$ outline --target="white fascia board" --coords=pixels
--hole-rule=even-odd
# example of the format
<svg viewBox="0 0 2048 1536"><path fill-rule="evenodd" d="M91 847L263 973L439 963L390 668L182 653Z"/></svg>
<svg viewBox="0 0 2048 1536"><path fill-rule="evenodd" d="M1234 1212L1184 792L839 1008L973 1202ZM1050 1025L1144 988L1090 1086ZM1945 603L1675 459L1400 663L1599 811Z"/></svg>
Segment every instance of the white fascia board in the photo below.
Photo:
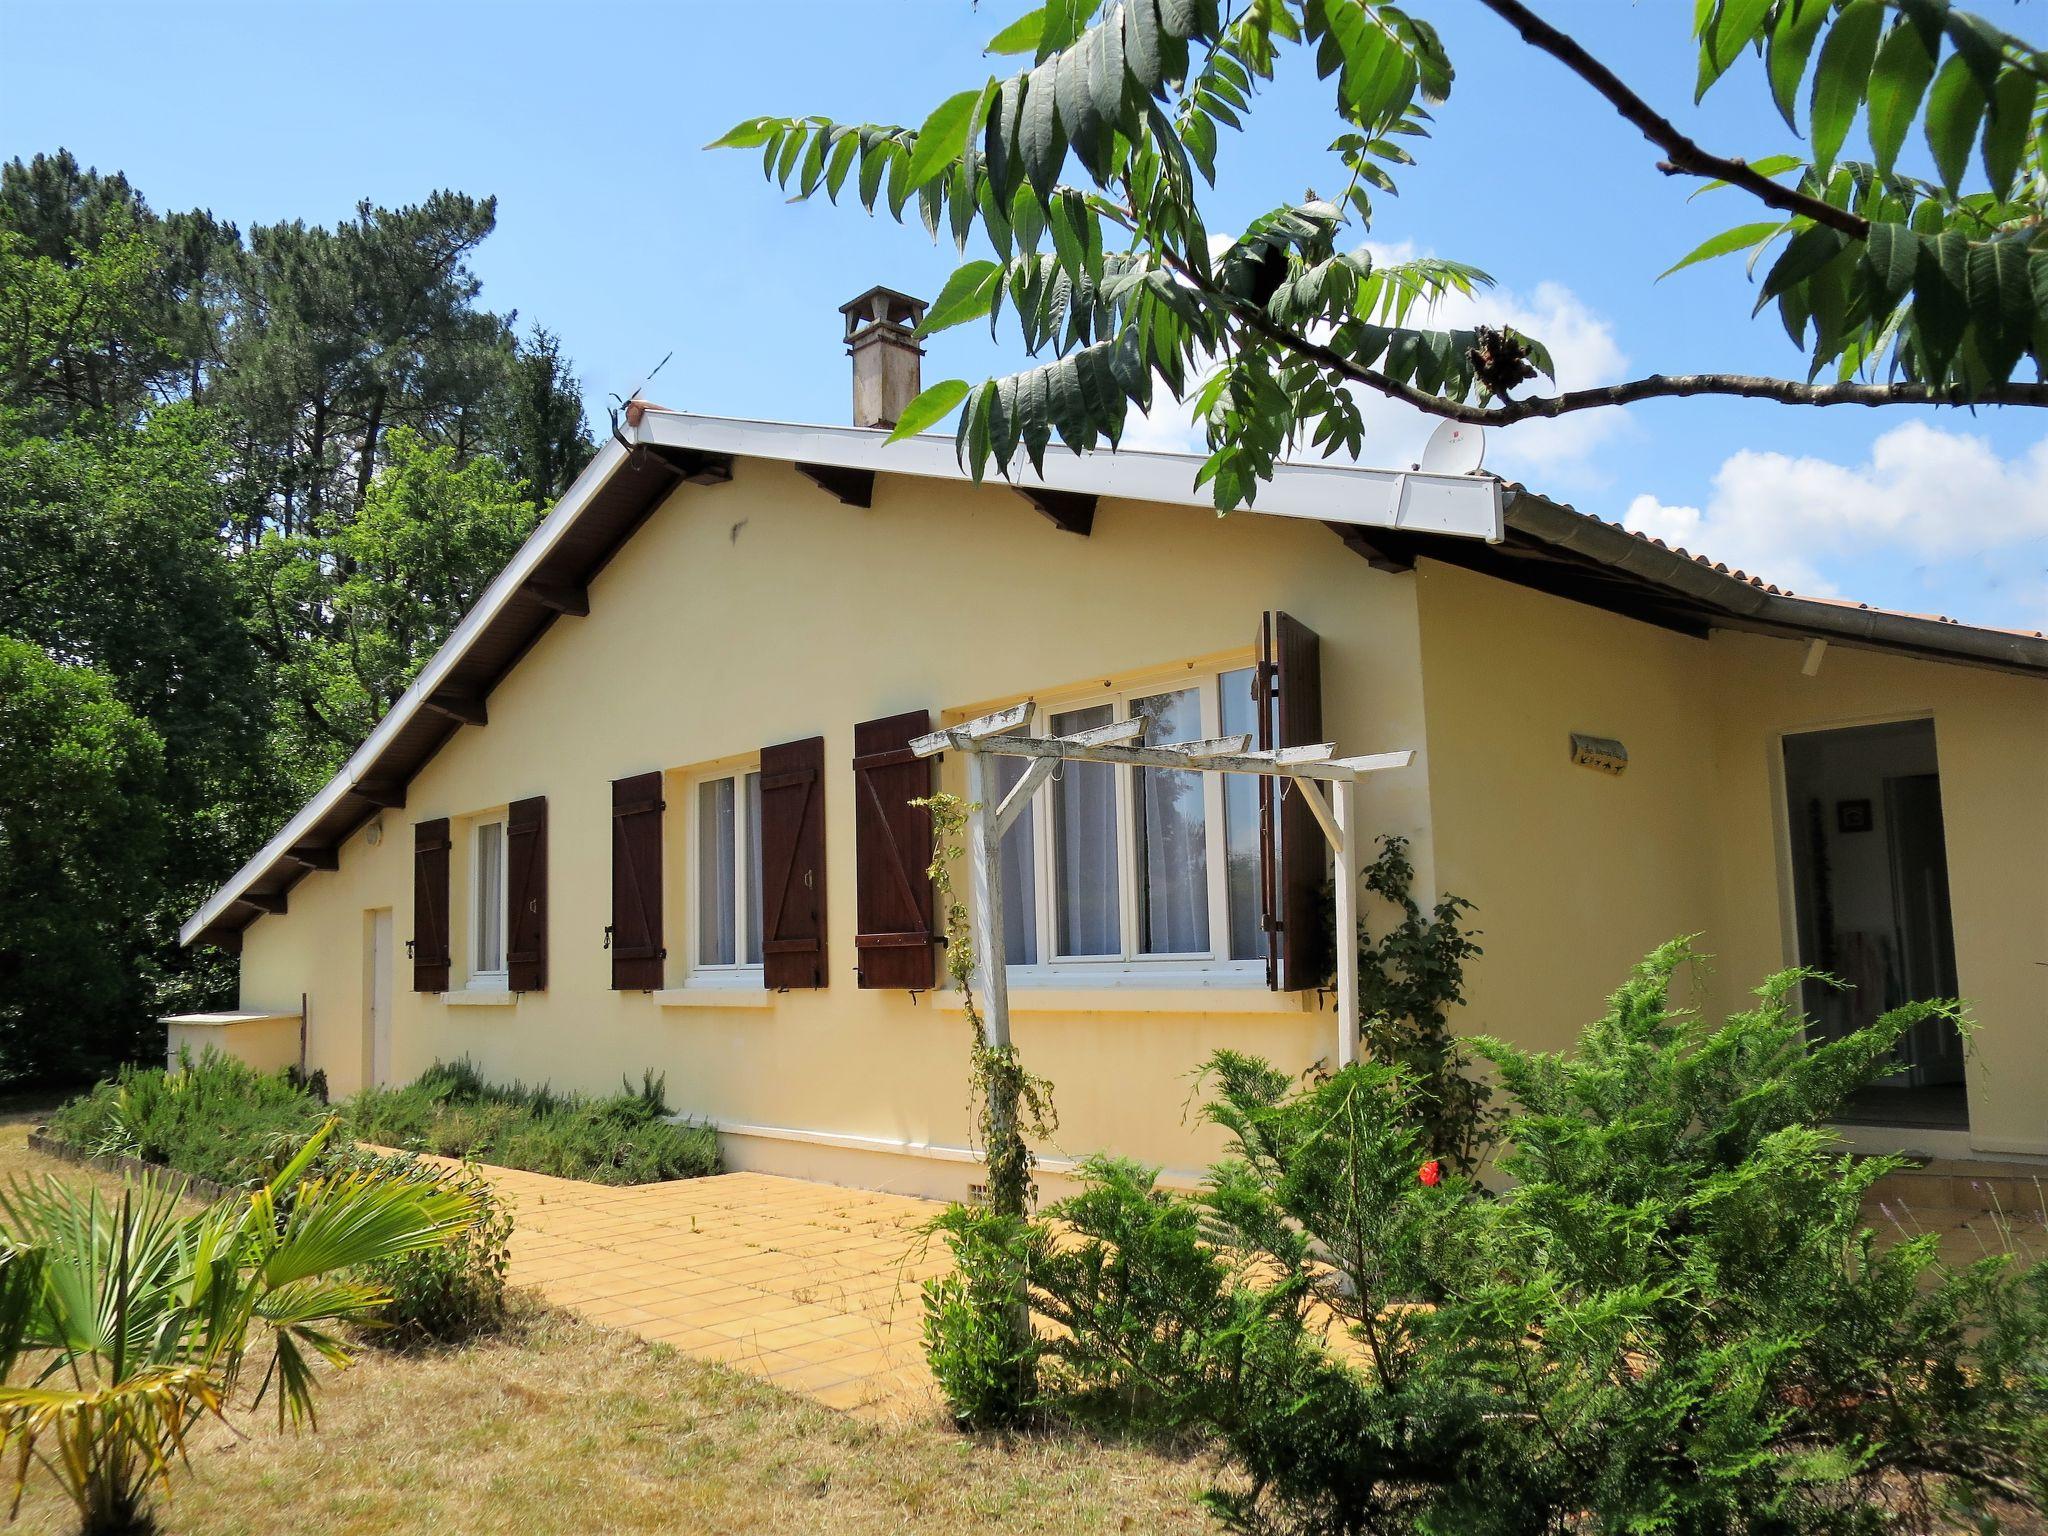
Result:
<svg viewBox="0 0 2048 1536"><path fill-rule="evenodd" d="M497 615L569 528L588 501L628 457L628 448L610 438L516 553L398 701L328 783L181 927L180 944L189 944L241 896L258 877L304 837L329 811L361 782L381 751L424 707L424 702L459 662L477 633Z"/></svg>
<svg viewBox="0 0 2048 1536"><path fill-rule="evenodd" d="M1365 468L1346 464L1282 462L1259 492L1250 513L1499 541L1504 537L1504 499L1495 477ZM649 409L630 434L635 440L673 448L956 481L968 481L950 437L927 434L889 445L886 430L807 425L706 416ZM988 484L1038 484L1052 490L1209 509L1214 504L1194 482L1204 459L1196 455L1134 450L1076 453L1054 444L1045 454L1043 475L1035 474L1020 454L1010 481L991 477Z"/></svg>

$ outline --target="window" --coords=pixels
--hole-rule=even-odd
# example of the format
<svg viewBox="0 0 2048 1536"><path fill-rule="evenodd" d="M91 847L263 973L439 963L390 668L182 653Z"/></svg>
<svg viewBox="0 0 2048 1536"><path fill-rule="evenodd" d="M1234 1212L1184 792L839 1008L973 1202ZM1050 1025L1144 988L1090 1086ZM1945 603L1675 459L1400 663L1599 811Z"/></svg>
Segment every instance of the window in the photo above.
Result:
<svg viewBox="0 0 2048 1536"><path fill-rule="evenodd" d="M503 819L495 818L472 823L471 986L503 988L507 983L505 940L507 922L506 897L506 827Z"/></svg>
<svg viewBox="0 0 2048 1536"><path fill-rule="evenodd" d="M1176 969L1258 975L1265 950L1261 920L1257 783L1249 777L1071 762L1064 765L1004 834L1003 886L1006 954L1019 979L1081 984L1115 974L1170 976ZM1144 744L1166 744L1254 730L1251 667L1175 677L1172 686L1135 688L1041 710L1031 729L1064 736L1124 719L1142 720ZM996 757L996 780L1006 790L1024 775L1027 759Z"/></svg>
<svg viewBox="0 0 2048 1536"><path fill-rule="evenodd" d="M751 973L757 978L762 962L760 772L747 770L697 780L690 796L692 864L694 901L692 972L743 980Z"/></svg>

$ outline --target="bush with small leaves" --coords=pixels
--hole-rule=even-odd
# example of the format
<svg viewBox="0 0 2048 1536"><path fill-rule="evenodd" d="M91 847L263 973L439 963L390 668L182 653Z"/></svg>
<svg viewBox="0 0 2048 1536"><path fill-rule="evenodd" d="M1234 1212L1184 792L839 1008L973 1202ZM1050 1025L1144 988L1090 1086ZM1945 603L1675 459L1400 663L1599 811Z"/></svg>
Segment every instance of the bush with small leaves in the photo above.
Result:
<svg viewBox="0 0 2048 1536"><path fill-rule="evenodd" d="M954 1259L954 1271L925 1283L923 1328L927 1362L957 1422L978 1429L1011 1428L1027 1420L1038 1406L1037 1365L1043 1346L1027 1326L1016 1321L1028 1306L1028 1277L1042 1247L1043 1233L1025 1220L982 1207L953 1204L930 1228L945 1237Z"/></svg>
<svg viewBox="0 0 2048 1536"><path fill-rule="evenodd" d="M1670 1005L1673 977L1693 956L1681 940L1646 959L1569 1054L1475 1041L1514 1104L1497 1196L1429 1154L1410 1068L1369 1061L1299 1083L1257 1060L1225 1053L1213 1061L1208 1116L1228 1132L1232 1151L1195 1195L1168 1193L1128 1163L1089 1164L1082 1193L1052 1206L1031 1247L1032 1307L1056 1326L1044 1338L1046 1391L1211 1435L1236 1475L1210 1498L1232 1529L1323 1535L1534 1536L1562 1531L1834 1536L1976 1527L2048 1505L2048 1274L2000 1252L1963 1267L1944 1262L1931 1235L1883 1245L1862 1221L1865 1196L1896 1160L1849 1158L1825 1122L1853 1090L1888 1070L1891 1050L1918 1021L1962 1017L1954 1004L1914 1004L1838 1041L1810 1044L1794 1002L1803 972L1773 977L1752 1007L1717 1022Z"/></svg>

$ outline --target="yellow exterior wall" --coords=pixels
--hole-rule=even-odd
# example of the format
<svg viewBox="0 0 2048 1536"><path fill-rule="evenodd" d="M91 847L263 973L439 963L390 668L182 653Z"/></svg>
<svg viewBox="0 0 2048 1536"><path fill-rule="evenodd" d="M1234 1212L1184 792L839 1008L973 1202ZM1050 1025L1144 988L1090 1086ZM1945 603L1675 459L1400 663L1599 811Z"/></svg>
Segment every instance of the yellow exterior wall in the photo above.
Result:
<svg viewBox="0 0 2048 1536"><path fill-rule="evenodd" d="M1436 871L1443 887L1476 901L1485 955L1472 969L1463 1029L1563 1049L1640 956L1663 939L1694 932L1712 961L1694 1002L1721 1012L1739 1008L1765 976L1796 963L1782 762L1788 732L1931 716L1939 759L1959 986L1978 1023L1968 1070L1969 1147L1984 1153L2048 1154L2048 682L1846 647L1829 647L1815 676L1804 676L1805 641L1719 631L1699 640L1428 561L1418 571ZM1567 744L1572 731L1622 739L1630 764L1618 778L1570 763Z"/></svg>
<svg viewBox="0 0 2048 1536"><path fill-rule="evenodd" d="M665 1074L674 1107L722 1123L732 1164L938 1194L968 1183L964 1024L944 999L856 988L852 726L918 706L940 717L1196 662L1243 664L1262 609L1285 608L1321 635L1326 730L1347 753L1417 748L1418 764L1361 786L1362 826L1412 839L1423 900L1446 888L1476 901L1484 948L1461 1027L1561 1049L1644 951L1678 932L1698 932L1718 961L1705 1002L1723 1007L1790 958L1779 742L1783 731L1932 712L1937 725L1961 983L1982 1024L1969 1080L1975 1146L2048 1154L2048 683L1836 648L1813 679L1800 675L1801 643L1727 634L1694 639L1426 560L1412 576L1374 572L1314 523L1107 501L1087 539L1059 532L1005 488L880 477L871 511L843 506L783 465L741 460L731 485L681 488L592 584L590 617L560 620L490 696L490 725L463 729L410 785L408 803L344 845L339 872L310 874L244 939L242 1007L292 1010L308 995L308 1059L344 1094L364 1080L368 914L393 911L392 1079L467 1054L490 1075L600 1091L647 1067ZM608 989L609 781L646 770L686 771L814 733L825 736L829 988L768 998L765 1006L668 1005ZM1049 1159L1112 1148L1185 1173L1216 1150L1214 1133L1191 1123L1189 1073L1219 1045L1256 1051L1295 1071L1331 1054L1332 1016L1315 1001L1238 990L1189 1000L1149 993L1020 996L1013 1029L1026 1061L1053 1080L1061 1121ZM470 819L536 793L549 800L550 988L495 1007L410 991L412 824L446 814L456 823L450 894L458 987L464 974ZM678 956L692 911L683 871L680 780L670 778L666 942ZM1568 761L1572 731L1621 738L1631 761L1619 778Z"/></svg>
<svg viewBox="0 0 2048 1536"><path fill-rule="evenodd" d="M1707 717L1709 648L1706 642L1427 560L1417 571L1428 720L1429 788L1439 886L1474 902L1484 955L1471 969L1462 1029L1545 1049L1566 1048L1631 966L1658 942L1710 925L1712 734ZM1621 739L1630 757L1618 777L1570 762L1569 739L1574 732Z"/></svg>
<svg viewBox="0 0 2048 1536"><path fill-rule="evenodd" d="M852 726L917 706L939 714L1205 658L1247 660L1262 609L1284 608L1321 635L1326 728L1350 752L1423 747L1421 671L1412 581L1373 571L1315 523L1106 501L1088 539L1062 533L1007 489L881 477L871 511L845 507L782 465L741 460L731 485L681 488L592 584L590 617L560 620L490 696L490 725L462 730L412 781L405 809L385 812L377 847L359 831L342 849L339 872L310 874L290 893L290 911L249 928L241 966L245 1007L309 1000L309 1056L342 1094L363 1080L366 910L390 906L397 940L392 1076L405 1081L436 1059L470 1055L491 1075L603 1090L647 1067L666 1074L674 1107L729 1123L953 1147L966 1142L966 1040L960 1016L932 999L856 988ZM601 931L610 919L609 781L637 772L690 768L815 733L825 736L829 987L751 1008L662 1008L648 995L611 993ZM1217 1046L1255 1050L1296 1071L1331 1053L1331 1017L1258 991L1235 999L1253 1012L1019 1012L1013 1027L1027 1060L1055 1083L1062 1125L1049 1154L1076 1156L1109 1146L1175 1168L1197 1167L1216 1141L1187 1122L1188 1073ZM412 824L445 814L456 821L450 892L458 987L463 974L469 816L536 793L549 797L550 988L505 1006L461 1006L409 990ZM1419 767L1380 776L1360 792L1366 826L1426 834L1426 779ZM727 1142L734 1161L811 1172L849 1150L745 1137ZM969 1175L963 1164L897 1157L896 1187L959 1190ZM672 956L692 912L671 870L666 928ZM672 786L668 842L680 835Z"/></svg>

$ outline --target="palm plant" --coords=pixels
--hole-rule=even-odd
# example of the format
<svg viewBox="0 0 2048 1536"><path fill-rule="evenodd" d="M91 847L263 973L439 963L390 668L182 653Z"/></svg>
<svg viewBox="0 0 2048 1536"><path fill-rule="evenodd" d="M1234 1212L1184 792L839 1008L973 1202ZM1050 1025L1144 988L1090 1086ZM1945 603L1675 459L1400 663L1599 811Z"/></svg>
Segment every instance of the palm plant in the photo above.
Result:
<svg viewBox="0 0 2048 1536"><path fill-rule="evenodd" d="M0 1193L0 1453L10 1453L16 1509L35 1466L54 1474L75 1506L84 1536L154 1531L153 1499L185 1459L189 1434L208 1418L221 1419L257 1363L250 1408L274 1395L280 1426L313 1421L316 1357L343 1368L351 1356L337 1325L373 1320L390 1296L362 1276L363 1267L449 1243L474 1220L478 1197L448 1186L361 1168L310 1173L335 1126L331 1118L267 1185L190 1215L181 1211L175 1186L147 1179L110 1201L51 1180Z"/></svg>

